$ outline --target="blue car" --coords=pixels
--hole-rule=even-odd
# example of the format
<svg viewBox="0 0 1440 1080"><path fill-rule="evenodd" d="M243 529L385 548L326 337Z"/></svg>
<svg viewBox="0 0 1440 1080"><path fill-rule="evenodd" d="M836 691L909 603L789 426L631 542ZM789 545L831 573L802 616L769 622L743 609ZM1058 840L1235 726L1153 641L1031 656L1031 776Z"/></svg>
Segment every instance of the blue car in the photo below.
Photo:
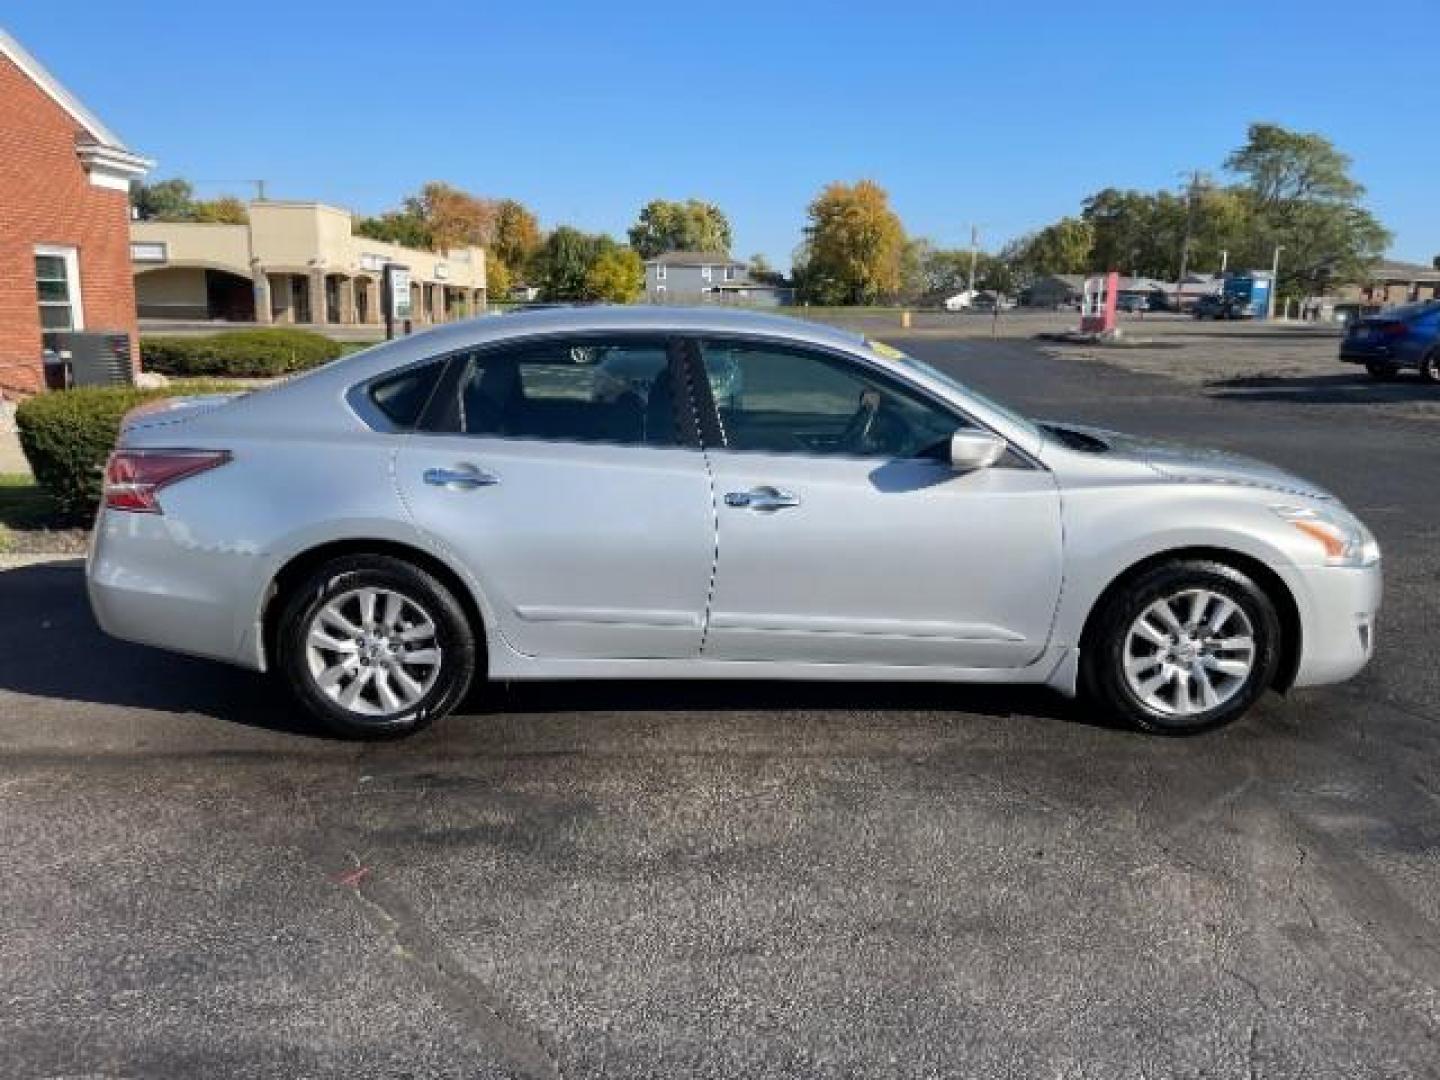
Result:
<svg viewBox="0 0 1440 1080"><path fill-rule="evenodd" d="M1351 323L1340 347L1341 362L1363 364L1371 376L1378 379L1393 379L1401 370L1414 369L1428 382L1440 385L1440 300L1430 299L1393 307Z"/></svg>

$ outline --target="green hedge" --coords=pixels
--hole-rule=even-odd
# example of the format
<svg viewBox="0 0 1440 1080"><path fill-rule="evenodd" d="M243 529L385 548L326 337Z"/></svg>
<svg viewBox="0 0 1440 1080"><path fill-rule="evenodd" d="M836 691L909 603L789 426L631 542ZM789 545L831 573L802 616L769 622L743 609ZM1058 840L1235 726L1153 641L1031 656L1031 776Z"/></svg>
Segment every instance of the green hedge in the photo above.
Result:
<svg viewBox="0 0 1440 1080"><path fill-rule="evenodd" d="M144 390L131 387L84 388L40 394L20 404L15 414L21 446L39 485L45 490L62 516L71 521L84 522L92 516L100 500L104 464L117 438L120 422L126 412L147 401L186 394L233 391L241 388L220 382L179 382L162 389Z"/></svg>
<svg viewBox="0 0 1440 1080"><path fill-rule="evenodd" d="M280 376L309 369L336 359L346 351L343 344L305 329L273 328L228 332L194 337L144 336L140 342L141 366L145 370L172 376L203 377L207 376L264 378Z"/></svg>

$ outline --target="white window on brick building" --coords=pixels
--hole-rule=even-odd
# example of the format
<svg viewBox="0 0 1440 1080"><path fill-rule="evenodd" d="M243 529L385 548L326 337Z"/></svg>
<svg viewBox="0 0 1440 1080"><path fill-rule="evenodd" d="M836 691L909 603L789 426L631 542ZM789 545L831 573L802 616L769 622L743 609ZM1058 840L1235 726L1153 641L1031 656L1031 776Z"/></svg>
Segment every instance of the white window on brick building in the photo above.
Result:
<svg viewBox="0 0 1440 1080"><path fill-rule="evenodd" d="M35 275L42 332L73 330L82 330L84 326L83 305L81 295L77 251L72 247L43 245L35 247Z"/></svg>

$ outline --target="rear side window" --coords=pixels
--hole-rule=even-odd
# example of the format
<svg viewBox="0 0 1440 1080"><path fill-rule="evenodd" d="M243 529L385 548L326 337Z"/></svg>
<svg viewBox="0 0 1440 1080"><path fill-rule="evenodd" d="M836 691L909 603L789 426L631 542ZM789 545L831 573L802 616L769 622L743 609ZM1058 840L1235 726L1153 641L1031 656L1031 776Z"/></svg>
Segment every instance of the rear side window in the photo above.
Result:
<svg viewBox="0 0 1440 1080"><path fill-rule="evenodd" d="M370 399L379 411L398 428L409 430L415 427L438 383L446 364L446 360L438 360L416 366L373 383L369 391Z"/></svg>
<svg viewBox="0 0 1440 1080"><path fill-rule="evenodd" d="M561 339L481 351L462 359L458 377L446 378L445 389L425 415L424 431L571 442L595 442L627 445L672 446L678 443L676 397L669 346L663 339L641 340Z"/></svg>

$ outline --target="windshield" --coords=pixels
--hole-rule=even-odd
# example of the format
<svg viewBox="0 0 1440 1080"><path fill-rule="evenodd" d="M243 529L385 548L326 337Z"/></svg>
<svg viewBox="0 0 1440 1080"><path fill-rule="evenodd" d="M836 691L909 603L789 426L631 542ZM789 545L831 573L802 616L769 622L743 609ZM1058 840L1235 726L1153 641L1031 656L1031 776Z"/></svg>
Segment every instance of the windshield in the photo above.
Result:
<svg viewBox="0 0 1440 1080"><path fill-rule="evenodd" d="M866 345L878 355L895 362L906 368L919 372L971 399L979 402L1018 427L1031 434L1040 437L1040 432L1032 421L1008 407L982 394L932 365L917 359L883 342L867 340Z"/></svg>

